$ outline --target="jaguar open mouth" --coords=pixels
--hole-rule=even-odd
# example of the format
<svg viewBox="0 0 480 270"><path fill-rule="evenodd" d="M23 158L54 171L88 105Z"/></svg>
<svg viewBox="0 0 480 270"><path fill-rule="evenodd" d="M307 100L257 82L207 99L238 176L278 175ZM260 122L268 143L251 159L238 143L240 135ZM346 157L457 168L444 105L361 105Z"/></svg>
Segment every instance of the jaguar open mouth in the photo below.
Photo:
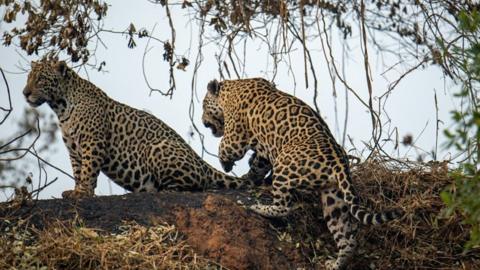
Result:
<svg viewBox="0 0 480 270"><path fill-rule="evenodd" d="M41 98L34 100L29 99L31 98L26 97L26 100L29 105L33 107L37 107L41 105L45 102L45 100Z"/></svg>
<svg viewBox="0 0 480 270"><path fill-rule="evenodd" d="M216 127L212 124L208 122L204 122L204 125L206 128L210 128L212 132L213 135L216 136L217 136L217 131Z"/></svg>

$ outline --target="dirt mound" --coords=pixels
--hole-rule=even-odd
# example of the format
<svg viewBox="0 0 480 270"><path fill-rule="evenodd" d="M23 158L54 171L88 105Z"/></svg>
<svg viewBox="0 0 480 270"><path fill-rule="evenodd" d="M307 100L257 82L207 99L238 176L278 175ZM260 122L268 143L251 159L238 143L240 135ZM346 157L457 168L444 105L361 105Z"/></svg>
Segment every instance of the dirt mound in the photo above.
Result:
<svg viewBox="0 0 480 270"><path fill-rule="evenodd" d="M37 236L25 238L26 242L32 243L36 250L43 250L42 245L48 242L40 239L63 239L47 252L59 255L61 259L54 256L41 256L40 265L63 267L67 265L66 269L74 269L78 267L92 269L100 265L109 265L115 268L121 265L121 261L112 261L112 257L98 257L93 255L102 253L106 247L92 245L76 228L100 238L104 237L102 241L109 242L108 247L112 249L112 253L119 254L123 250L122 246L109 241L110 234L124 234L125 223L134 222L135 230L157 230L166 224L171 224L183 242L176 243L175 246L182 247L182 254L188 254L187 258L196 257L202 262L207 260L210 265L220 265L229 269L274 269L293 268L309 264L305 258L298 254L295 248L280 241L269 220L248 211L236 202L241 201L251 202L250 194L244 192L223 190L225 191L202 193L180 192L164 192L156 194L128 194L120 196L109 196L90 198L76 201L58 199L27 202L21 207L4 204L0 206L0 229L4 232L0 236L0 241L5 246L12 244L15 238L9 238L6 232L14 230ZM143 254L139 260L144 265L159 265L158 256ZM175 262L175 257L165 265L185 265L185 262ZM193 259L191 268L197 268L200 264ZM126 266L121 269L135 269L137 264ZM61 258L75 258L71 263ZM17 261L10 256L10 261Z"/></svg>
<svg viewBox="0 0 480 270"><path fill-rule="evenodd" d="M221 266L230 269L322 269L326 259L336 256L336 248L323 220L318 197L299 198L299 208L286 218L266 219L246 210L238 201L248 205L257 199L269 199L269 186L248 192L228 191L198 193L182 192L164 192L156 194L132 194L91 198L79 201L59 200L26 201L22 204L0 204L0 269L24 259L23 250L29 250L37 265L65 269L74 269L80 265L84 268L99 266L126 269L137 269L147 265L161 265L160 270L178 266L183 269L202 269ZM441 214L444 206L438 194L448 186L454 184L444 163L425 164L382 160L372 160L352 167L354 185L364 204L377 211L388 209L402 209L405 213L404 218L379 226L361 226L359 230L357 254L351 262L350 269L480 269L480 252L478 248L465 252L463 247L469 238L469 228L463 224L459 214L444 219ZM133 259L123 260L121 254L133 249ZM121 239L138 239L121 245L116 242L117 237ZM134 224L125 237L125 222ZM155 256L164 245L164 256ZM22 248L11 249L11 245ZM169 228L164 236L165 226ZM175 241L165 241L173 237Z"/></svg>
<svg viewBox="0 0 480 270"><path fill-rule="evenodd" d="M296 261L294 266L291 260L288 260L285 251L289 249L279 243L275 245L278 241L274 233L271 229L268 221L256 215L252 215L232 201L217 195L209 195L204 202L204 207L200 209L188 209L185 211L179 211L177 215L177 225L180 231L184 233L187 237L187 242L191 245L201 254L216 261L222 265L230 269L292 269L303 263Z"/></svg>

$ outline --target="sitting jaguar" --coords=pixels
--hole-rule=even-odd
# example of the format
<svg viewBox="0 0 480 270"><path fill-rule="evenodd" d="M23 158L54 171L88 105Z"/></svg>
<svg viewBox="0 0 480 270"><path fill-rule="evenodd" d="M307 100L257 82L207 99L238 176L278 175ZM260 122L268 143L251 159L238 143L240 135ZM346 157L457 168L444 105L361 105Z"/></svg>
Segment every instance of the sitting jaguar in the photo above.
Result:
<svg viewBox="0 0 480 270"><path fill-rule="evenodd" d="M166 189L173 190L197 190L209 188L239 188L252 184L248 180L231 177L215 169L203 161L177 133L163 122L149 113L129 107L110 98L100 89L77 74L62 61L44 60L32 63L26 86L23 93L28 103L35 108L46 102L58 117L64 141L68 150L75 178L75 189L62 192L62 197L76 199L93 196L97 181L97 177L101 171L119 185L132 192L153 192Z"/></svg>
<svg viewBox="0 0 480 270"><path fill-rule="evenodd" d="M214 80L207 85L207 93L203 101L203 110L202 120L205 126L211 129L214 136L222 137L219 148L219 159L225 171L229 172L236 161L242 158L248 150L256 151L249 162L252 167L247 175L260 180L271 168L273 180L272 185L273 205L257 204L251 206L251 210L267 217L278 217L288 215L292 208L292 195L297 192L314 193L320 196L324 218L339 250L336 260L330 260L326 262L327 269L342 269L346 267L354 252L356 245L355 237L357 225L352 217L364 224L379 224L399 217L400 213L395 210L382 213L372 213L361 205L352 185L348 159L342 147L337 144L327 125L315 111L300 99L278 90L272 83L260 78L229 80L218 82Z"/></svg>

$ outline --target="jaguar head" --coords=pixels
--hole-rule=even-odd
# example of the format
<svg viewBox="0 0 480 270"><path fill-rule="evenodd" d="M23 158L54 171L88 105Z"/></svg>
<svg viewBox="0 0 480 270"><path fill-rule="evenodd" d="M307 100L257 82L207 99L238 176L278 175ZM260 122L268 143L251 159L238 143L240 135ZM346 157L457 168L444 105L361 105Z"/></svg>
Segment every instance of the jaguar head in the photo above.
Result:
<svg viewBox="0 0 480 270"><path fill-rule="evenodd" d="M70 70L64 61L45 61L37 62L31 61L31 70L28 76L27 83L23 91L26 100L31 106L36 107L40 106L45 102L51 102L57 98L55 97L63 96L63 89L61 86L63 81L67 79Z"/></svg>
<svg viewBox="0 0 480 270"><path fill-rule="evenodd" d="M206 127L211 129L212 133L215 137L222 137L224 133L224 118L223 111L219 103L219 98L220 84L215 79L208 84L207 89L207 93L203 101L203 108L202 121L205 126Z"/></svg>

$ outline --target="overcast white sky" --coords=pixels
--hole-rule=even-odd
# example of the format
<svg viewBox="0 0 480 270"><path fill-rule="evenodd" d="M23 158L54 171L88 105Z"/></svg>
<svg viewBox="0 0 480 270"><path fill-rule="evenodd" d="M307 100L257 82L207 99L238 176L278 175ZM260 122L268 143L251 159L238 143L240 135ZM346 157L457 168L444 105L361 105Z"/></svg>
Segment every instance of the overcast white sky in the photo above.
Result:
<svg viewBox="0 0 480 270"><path fill-rule="evenodd" d="M201 155L201 146L197 134L192 140L188 137L191 127L188 115L193 65L189 66L186 72L178 71L176 75L177 88L172 99L153 93L150 97L149 90L142 76L142 59L147 39L137 40L137 48L128 49L126 37L117 34L103 33L101 37L108 48L99 47L96 54L99 61L106 61L106 72L89 71L88 76L91 81L106 92L110 97L136 108L148 111L168 124L187 140L196 151ZM442 131L450 121L449 112L452 108L452 101L449 96L453 84L444 80L441 72L436 66L412 73L405 78L391 95L386 105L388 114L391 119L390 129L397 127L400 138L408 133L413 135L417 145L426 151L434 150L435 143L435 117L434 90L438 95L439 119L445 123L439 127ZM132 21L137 28L145 27L150 30L156 24L154 35L162 40L168 40L170 36L168 21L161 6L152 4L147 1L116 1L109 9L105 22L105 29L125 30ZM14 47L0 47L0 66L7 71L7 78L10 85L14 110L8 124L0 127L0 139L12 138L19 131L15 123L27 105L21 93L26 81L27 73L22 73L19 67L28 68L30 64L21 57ZM335 126L334 100L332 96L332 86L321 50L320 42L313 40L310 45L315 62L315 67L320 75L318 103L323 116L338 140L341 138L345 108L344 87L337 84L339 129ZM350 94L349 99L349 112L347 132L359 149L363 148L362 140L369 140L371 132L371 122L369 112ZM394 69L384 74L388 67L396 63L399 59L390 58L382 59L374 52L370 50L370 60L372 68L374 96L378 97L387 91L388 86L405 68ZM147 75L151 84L156 88L168 89L168 65L162 60L163 48L161 44L152 41L146 64ZM177 30L177 54L187 53L191 49L187 55L193 64L196 54L198 29L196 25L190 25L188 17L174 16L174 24ZM250 41L247 47L247 57L245 77L264 77L271 79L271 67L267 63L268 56L267 49L258 42ZM349 49L350 57L346 67L346 77L352 87L365 99L367 94L362 58L357 40L353 38ZM215 55L216 46L210 46L204 49L205 58L198 74L198 97L203 99L207 84L211 79L219 78ZM296 95L308 103L312 105L313 88L305 89L303 74L303 52L299 49L292 53L293 67L296 77ZM74 181L50 168L46 168L50 179L58 176L59 180L42 192L41 198L61 197L61 192L74 187ZM52 163L71 173L71 168L66 150L59 135L57 152L46 157ZM197 125L206 136L206 147L215 153L219 143L201 123L201 106L198 101L195 105L195 121ZM276 87L293 94L294 82L292 75L283 67L275 78ZM119 194L124 193L123 189L108 181L105 176L101 175L96 191L97 195ZM419 152L409 147L400 146L400 156L415 159ZM0 104L5 107L7 103L5 87L2 81L0 85ZM247 171L246 161L238 163L234 170L238 175ZM217 168L221 168L217 159L208 155L204 155L205 160ZM342 47L336 42L333 49L340 60ZM46 113L51 110L45 103L37 109ZM449 157L447 151L441 151L437 157L441 159ZM38 181L38 172L33 170L34 181ZM8 25L0 24L0 33L4 31ZM172 8L173 15L181 14L177 8ZM26 58L33 61L39 57L35 56ZM346 144L347 151L351 149L352 145ZM5 195L0 194L0 201L5 199ZM81 70L81 75L86 78L87 74ZM0 179L1 184L7 179ZM0 16L4 11L0 9Z"/></svg>

